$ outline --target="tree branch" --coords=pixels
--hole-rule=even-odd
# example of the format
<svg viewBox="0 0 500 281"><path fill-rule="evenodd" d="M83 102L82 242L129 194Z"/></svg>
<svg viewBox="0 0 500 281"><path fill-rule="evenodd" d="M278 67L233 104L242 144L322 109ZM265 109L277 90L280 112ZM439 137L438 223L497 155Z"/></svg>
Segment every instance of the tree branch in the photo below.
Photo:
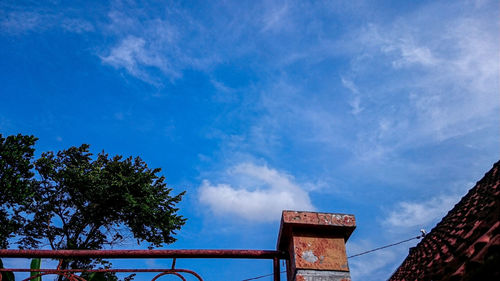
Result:
<svg viewBox="0 0 500 281"><path fill-rule="evenodd" d="M50 245L52 249L52 250L56 250L56 249L53 243L53 237L50 236L50 223L51 219L49 216L47 223L47 234Z"/></svg>
<svg viewBox="0 0 500 281"><path fill-rule="evenodd" d="M101 225L99 225L93 224L93 226L88 233L86 238L83 244L84 245L86 245L89 241L91 237L91 233L92 233L98 229Z"/></svg>
<svg viewBox="0 0 500 281"><path fill-rule="evenodd" d="M70 236L68 232L67 225L66 221L63 214L62 215L61 210L62 209L58 208L53 211L58 215L58 216L61 220L63 225L62 228L62 229L66 237L67 241L71 240L70 239Z"/></svg>

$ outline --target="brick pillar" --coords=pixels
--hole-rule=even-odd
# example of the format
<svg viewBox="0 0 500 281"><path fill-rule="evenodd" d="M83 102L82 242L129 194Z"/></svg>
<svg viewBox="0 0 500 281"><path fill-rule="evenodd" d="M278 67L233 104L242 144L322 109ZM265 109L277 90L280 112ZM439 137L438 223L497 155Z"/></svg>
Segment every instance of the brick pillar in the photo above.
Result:
<svg viewBox="0 0 500 281"><path fill-rule="evenodd" d="M289 257L287 264L287 281L351 281L350 276L345 247L345 243L355 228L355 219L353 215L309 212L283 211L277 247L280 251L288 252Z"/></svg>

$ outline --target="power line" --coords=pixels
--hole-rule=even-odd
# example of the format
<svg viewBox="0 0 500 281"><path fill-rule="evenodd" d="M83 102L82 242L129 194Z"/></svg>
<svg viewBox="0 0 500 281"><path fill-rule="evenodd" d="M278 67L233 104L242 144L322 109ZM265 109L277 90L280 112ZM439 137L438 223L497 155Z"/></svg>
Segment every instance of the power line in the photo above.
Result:
<svg viewBox="0 0 500 281"><path fill-rule="evenodd" d="M275 273L270 273L272 274L268 274L255 277L247 279L241 280L243 281L247 281L254 280L270 276L271 276ZM280 271L280 273L285 273L286 271L286 270L284 271Z"/></svg>
<svg viewBox="0 0 500 281"><path fill-rule="evenodd" d="M367 254L373 252L383 249L398 245L415 239L419 239L424 237L427 233L424 229L420 230L422 234L405 240L390 244L360 253L353 255L347 257L351 258ZM271 276L275 273L270 273L272 274L268 274L250 278L242 280L243 281L247 281L259 279L270 276ZM280 271L280 273L284 273L287 271Z"/></svg>
<svg viewBox="0 0 500 281"><path fill-rule="evenodd" d="M419 239L425 236L425 234L424 234L414 237L401 241L391 244L380 247L374 249L359 253L354 255L348 256L348 258L351 258L359 256L376 251L404 243L415 239Z"/></svg>

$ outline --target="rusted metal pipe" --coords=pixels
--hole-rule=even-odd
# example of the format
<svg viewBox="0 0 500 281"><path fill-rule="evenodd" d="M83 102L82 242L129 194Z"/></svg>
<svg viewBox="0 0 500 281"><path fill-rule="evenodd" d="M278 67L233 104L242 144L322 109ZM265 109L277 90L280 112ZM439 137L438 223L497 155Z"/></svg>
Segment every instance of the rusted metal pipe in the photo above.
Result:
<svg viewBox="0 0 500 281"><path fill-rule="evenodd" d="M185 269L138 269L85 269L38 269L16 268L1 268L0 272L32 272L53 273L68 273L91 272L105 272L128 273L152 273L173 272L181 272L192 273L193 271Z"/></svg>
<svg viewBox="0 0 500 281"><path fill-rule="evenodd" d="M280 281L280 271L279 258L275 257L274 259L273 257L273 265L274 281Z"/></svg>
<svg viewBox="0 0 500 281"><path fill-rule="evenodd" d="M244 259L286 259L285 252L270 250L193 250L107 250L22 250L0 249L0 257L19 258L106 258L221 258Z"/></svg>
<svg viewBox="0 0 500 281"><path fill-rule="evenodd" d="M118 273L120 272L124 273L125 272L129 273L133 272L144 273L148 272L151 273L160 273L152 280L155 280L162 276L162 275L171 274L175 275L179 277L183 280L186 279L178 273L187 273L192 275L200 281L204 280L195 272L191 270L183 269L68 269L64 270L60 269L8 269L1 268L0 272L33 272L35 271L40 273L23 280L23 281L27 281L43 275L55 274L65 276L65 277L72 276L77 279L86 280L79 276L72 273L85 272L114 272ZM0 281L2 280L2 276L0 273Z"/></svg>

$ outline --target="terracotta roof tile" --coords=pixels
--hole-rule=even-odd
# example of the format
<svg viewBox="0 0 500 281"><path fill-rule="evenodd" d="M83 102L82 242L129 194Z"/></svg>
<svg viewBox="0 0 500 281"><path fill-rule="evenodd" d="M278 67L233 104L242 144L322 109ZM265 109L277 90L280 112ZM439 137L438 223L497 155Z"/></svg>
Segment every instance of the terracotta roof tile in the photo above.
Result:
<svg viewBox="0 0 500 281"><path fill-rule="evenodd" d="M499 160L493 167L454 207L416 247L411 248L408 256L394 273L389 280L444 280L448 281L475 280L500 280L500 164Z"/></svg>

